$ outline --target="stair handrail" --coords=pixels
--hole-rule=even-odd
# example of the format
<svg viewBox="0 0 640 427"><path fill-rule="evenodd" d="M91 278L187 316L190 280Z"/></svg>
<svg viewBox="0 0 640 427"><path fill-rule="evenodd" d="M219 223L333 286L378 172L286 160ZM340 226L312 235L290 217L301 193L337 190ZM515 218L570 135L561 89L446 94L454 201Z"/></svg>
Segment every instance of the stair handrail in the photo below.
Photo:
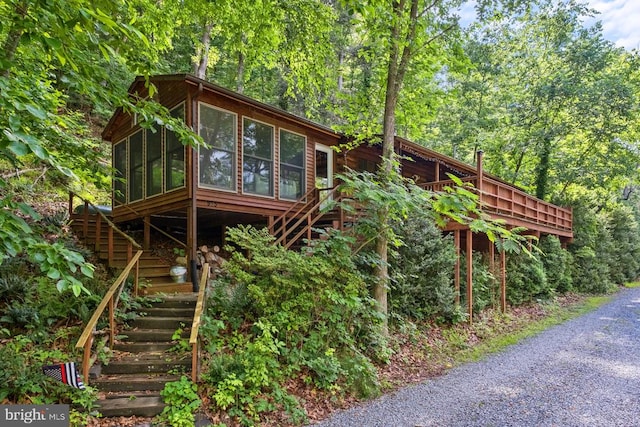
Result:
<svg viewBox="0 0 640 427"><path fill-rule="evenodd" d="M76 194L75 195L83 201L85 206L84 209L85 216L88 212L88 207L90 206L94 208L95 212L101 216L113 230L123 236L127 240L135 247L138 249L142 249L142 246L136 242L133 238L117 227L117 225L110 220L99 208L89 201L80 196ZM70 191L70 206L71 206L74 193Z"/></svg>
<svg viewBox="0 0 640 427"><path fill-rule="evenodd" d="M194 313L189 342L192 347L192 380L195 384L198 380L199 362L198 335L201 322L201 318L205 308L205 294L210 274L210 263L204 263L202 270L202 275L200 281L198 296Z"/></svg>
<svg viewBox="0 0 640 427"><path fill-rule="evenodd" d="M316 223L324 214L320 210L323 204L338 192L339 187L336 186L332 188L323 190L328 190L327 194L322 198L318 197L318 201L311 207L307 210L306 214L298 219L288 230L284 230L281 237L277 238L274 244L281 244L284 242L285 247L288 248L292 246L294 242L298 240L306 231L306 229ZM316 211L317 209L320 213L309 223L307 227L299 232L287 243L286 240L289 235L293 233L294 230L306 220L308 221L312 213ZM338 198L332 199L337 202L341 199L341 194Z"/></svg>
<svg viewBox="0 0 640 427"><path fill-rule="evenodd" d="M74 348L84 348L82 370L85 384L89 383L90 354L93 341L93 337L97 322L107 306L109 306L109 336L110 348L113 347L115 332L115 312L117 301L114 297L116 293L126 282L126 280L134 266L137 267L139 260L143 253L143 250L138 250L108 290L99 304L84 329ZM136 277L135 281L137 282L138 269L136 267Z"/></svg>
<svg viewBox="0 0 640 427"><path fill-rule="evenodd" d="M293 204L283 213L279 217L275 219L270 227L270 233L275 236L282 232L286 231L286 227L289 220L286 216L291 216L292 219L298 216L307 209L310 204L315 202L315 194L317 190L316 188L313 188L304 195ZM282 222L281 226L277 229L275 229L276 225L280 222ZM295 213L291 214L297 206L300 206Z"/></svg>
<svg viewBox="0 0 640 427"><path fill-rule="evenodd" d="M155 230L162 234L166 237L187 249L187 244L181 241L157 226L151 223L151 221L147 221L141 214L130 206L126 204L122 204L121 206L129 210L136 215L142 218L143 223L147 224ZM111 201L114 201L113 196Z"/></svg>

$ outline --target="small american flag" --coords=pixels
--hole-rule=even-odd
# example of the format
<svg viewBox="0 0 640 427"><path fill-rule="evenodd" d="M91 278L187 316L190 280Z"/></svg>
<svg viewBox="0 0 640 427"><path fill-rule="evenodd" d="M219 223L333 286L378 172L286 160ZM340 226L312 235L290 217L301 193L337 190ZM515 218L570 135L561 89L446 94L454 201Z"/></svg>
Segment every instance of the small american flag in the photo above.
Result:
<svg viewBox="0 0 640 427"><path fill-rule="evenodd" d="M66 363L43 366L43 373L66 384L79 389L86 389L77 372L75 362L68 362Z"/></svg>

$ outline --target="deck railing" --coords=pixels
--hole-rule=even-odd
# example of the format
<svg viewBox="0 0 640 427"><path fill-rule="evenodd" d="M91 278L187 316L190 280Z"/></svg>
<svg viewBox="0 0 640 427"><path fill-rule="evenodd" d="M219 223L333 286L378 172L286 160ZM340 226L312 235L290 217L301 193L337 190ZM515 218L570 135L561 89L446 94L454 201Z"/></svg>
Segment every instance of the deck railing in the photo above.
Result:
<svg viewBox="0 0 640 427"><path fill-rule="evenodd" d="M199 367L199 344L198 337L201 319L205 309L205 303L206 289L210 274L210 266L207 262L203 267L202 272L197 300L191 330L189 342L192 348L192 380L194 383L198 381Z"/></svg>
<svg viewBox="0 0 640 427"><path fill-rule="evenodd" d="M132 258L124 269L109 289L96 309L76 344L75 348L84 348L82 368L85 383L88 384L89 380L89 374L92 345L97 323L107 306L109 307L109 347L113 348L116 330L115 323L115 312L121 291L129 275L135 266L135 283L137 283L138 268L138 261L144 251L139 250Z"/></svg>
<svg viewBox="0 0 640 427"><path fill-rule="evenodd" d="M483 175L480 194L480 207L483 212L520 219L532 223L549 227L566 232L572 232L572 213L571 209L560 207L536 198L516 188ZM422 187L430 191L441 192L447 186L455 186L454 182L450 180L422 184ZM478 183L477 176L462 178L462 182L474 184L476 193Z"/></svg>

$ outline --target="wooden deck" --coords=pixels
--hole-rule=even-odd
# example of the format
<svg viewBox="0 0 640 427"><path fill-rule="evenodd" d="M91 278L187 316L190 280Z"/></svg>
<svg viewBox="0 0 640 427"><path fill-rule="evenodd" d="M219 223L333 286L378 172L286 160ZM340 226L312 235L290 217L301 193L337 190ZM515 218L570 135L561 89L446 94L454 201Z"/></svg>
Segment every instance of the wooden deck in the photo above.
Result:
<svg viewBox="0 0 640 427"><path fill-rule="evenodd" d="M514 187L485 176L479 181L477 176L462 179L463 182L471 183L480 195L480 209L492 218L505 220L507 225L514 226L522 226L532 231L541 233L558 235L560 237L573 238L572 225L572 209L563 208L536 198ZM436 192L443 191L444 187L455 185L453 181L446 180L424 184L423 188ZM457 225L451 224L452 230Z"/></svg>

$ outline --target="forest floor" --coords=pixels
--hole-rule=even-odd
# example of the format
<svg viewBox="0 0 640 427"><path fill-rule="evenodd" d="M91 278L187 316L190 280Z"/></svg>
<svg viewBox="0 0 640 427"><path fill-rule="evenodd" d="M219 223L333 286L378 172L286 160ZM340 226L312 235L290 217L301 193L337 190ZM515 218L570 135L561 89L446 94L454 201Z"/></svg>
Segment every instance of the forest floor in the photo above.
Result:
<svg viewBox="0 0 640 427"><path fill-rule="evenodd" d="M461 323L454 325L441 325L436 323L410 324L392 331L390 340L393 351L389 363L377 367L382 394L391 393L401 388L419 383L442 375L452 368L466 362L477 360L517 342L526 337L534 335L552 326L590 310L603 303L608 298L566 294L548 302L537 302L518 307L510 307L505 314L493 309L486 310L475 317L473 323ZM335 411L351 407L362 402L354 396L321 391L299 380L286 383L287 390L299 400L307 414L309 424L325 419ZM153 419L131 417L129 418L95 419L90 425L103 427L126 426L153 426ZM196 425L223 424L229 427L236 425L223 412L211 413L205 410L206 420ZM259 425L270 427L290 425L286 414L273 413ZM208 407L209 398L202 396L204 408Z"/></svg>

